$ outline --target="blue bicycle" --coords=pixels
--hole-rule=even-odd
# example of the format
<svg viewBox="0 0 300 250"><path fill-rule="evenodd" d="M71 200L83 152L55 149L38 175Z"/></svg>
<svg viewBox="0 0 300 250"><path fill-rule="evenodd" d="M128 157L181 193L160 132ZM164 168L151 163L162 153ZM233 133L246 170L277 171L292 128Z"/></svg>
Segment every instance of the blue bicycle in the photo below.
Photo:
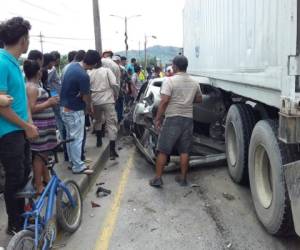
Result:
<svg viewBox="0 0 300 250"><path fill-rule="evenodd" d="M78 186L75 181L71 180L62 182L57 175L54 169L57 159L56 153L58 148L63 144L71 141L73 139L59 142L56 148L51 151L55 157L46 160L42 155L38 155L46 162L51 175L51 179L38 199L34 202L34 195L26 195L18 194L21 196L28 199L32 208L31 210L23 214L25 220L23 230L14 235L8 245L7 250L44 250L51 249L56 238L57 232L57 224L64 230L71 233L75 232L80 227L82 216L82 197ZM56 211L54 210L56 203Z"/></svg>

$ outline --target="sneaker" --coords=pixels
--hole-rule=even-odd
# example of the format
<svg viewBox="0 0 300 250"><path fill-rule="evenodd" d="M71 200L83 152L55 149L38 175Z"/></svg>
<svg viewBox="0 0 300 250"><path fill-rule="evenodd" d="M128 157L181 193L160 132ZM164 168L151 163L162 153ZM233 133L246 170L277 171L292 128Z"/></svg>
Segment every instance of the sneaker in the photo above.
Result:
<svg viewBox="0 0 300 250"><path fill-rule="evenodd" d="M187 181L184 177L183 179L180 175L178 175L175 177L175 181L181 186L187 186Z"/></svg>
<svg viewBox="0 0 300 250"><path fill-rule="evenodd" d="M158 188L162 187L163 183L162 178L160 177L155 177L149 181L149 185L153 187L157 187Z"/></svg>

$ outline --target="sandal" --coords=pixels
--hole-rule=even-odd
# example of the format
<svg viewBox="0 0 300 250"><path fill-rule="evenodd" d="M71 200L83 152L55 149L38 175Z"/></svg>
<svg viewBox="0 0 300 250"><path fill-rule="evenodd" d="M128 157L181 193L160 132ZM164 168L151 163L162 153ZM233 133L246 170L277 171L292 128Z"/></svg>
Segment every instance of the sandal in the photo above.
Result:
<svg viewBox="0 0 300 250"><path fill-rule="evenodd" d="M181 176L179 175L178 174L175 178L175 180L179 185L183 187L188 185L187 180Z"/></svg>
<svg viewBox="0 0 300 250"><path fill-rule="evenodd" d="M73 174L83 174L90 175L94 173L94 171L93 170L88 168L87 166L86 168L85 168L78 172L74 172L73 170Z"/></svg>
<svg viewBox="0 0 300 250"><path fill-rule="evenodd" d="M149 185L153 187L160 188L162 187L163 183L163 182L161 177L155 177L149 181Z"/></svg>

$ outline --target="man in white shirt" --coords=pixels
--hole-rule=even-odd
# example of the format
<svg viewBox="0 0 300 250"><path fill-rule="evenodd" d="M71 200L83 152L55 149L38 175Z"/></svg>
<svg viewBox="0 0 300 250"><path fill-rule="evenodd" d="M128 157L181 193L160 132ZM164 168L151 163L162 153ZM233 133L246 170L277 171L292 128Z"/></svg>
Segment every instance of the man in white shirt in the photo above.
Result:
<svg viewBox="0 0 300 250"><path fill-rule="evenodd" d="M176 56L173 60L173 70L175 74L174 76L166 78L162 85L161 92L161 100L155 120L155 127L160 131L157 148L158 152L156 163L156 176L152 179L151 179L149 184L154 187L160 187L164 184L161 177L168 157L172 152L175 147L180 155L180 160L181 174L174 179L182 186L187 186L187 174L189 163L189 155L192 144L193 128L193 103L198 102L202 102L202 96L199 84L190 77L186 72L188 64L187 58L183 56ZM162 125L162 115L165 115L165 119Z"/></svg>
<svg viewBox="0 0 300 250"><path fill-rule="evenodd" d="M111 51L105 51L101 60L102 64L103 67L111 69L111 70L114 74L115 75L117 84L120 86L121 73L119 65L114 61L113 62L112 56L113 58L113 52Z"/></svg>
<svg viewBox="0 0 300 250"><path fill-rule="evenodd" d="M95 128L97 139L97 147L100 147L102 144L102 134L101 132L102 126L106 121L106 128L108 132L108 137L110 141L110 159L114 160L118 155L115 148L115 142L117 138L117 117L115 109L115 101L118 95L119 91L119 85L116 80L116 78L112 71L108 68L100 66L99 68L89 71L90 80L91 86L91 90L92 104L95 121Z"/></svg>
<svg viewBox="0 0 300 250"><path fill-rule="evenodd" d="M124 79L126 71L124 66L122 66L121 61L122 61L120 56L116 55L115 54L112 58L112 60L119 66L120 72L119 70L120 74L120 81L119 83L120 89L117 100L116 101L116 106L115 106L117 114L118 121L119 125L123 119L124 103Z"/></svg>

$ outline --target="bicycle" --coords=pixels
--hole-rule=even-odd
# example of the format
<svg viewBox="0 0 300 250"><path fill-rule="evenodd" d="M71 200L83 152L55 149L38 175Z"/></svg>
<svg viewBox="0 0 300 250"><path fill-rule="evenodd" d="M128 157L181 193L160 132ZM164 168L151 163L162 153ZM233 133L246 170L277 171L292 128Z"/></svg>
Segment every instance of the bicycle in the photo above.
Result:
<svg viewBox="0 0 300 250"><path fill-rule="evenodd" d="M49 182L46 186L40 197L34 202L34 195L32 194L27 195L19 194L19 197L27 198L32 209L23 214L24 220L24 225L22 230L13 236L8 245L7 250L44 250L51 249L56 238L57 232L57 224L65 231L72 233L78 229L81 223L82 217L82 197L78 186L75 181L71 180L64 182L61 181L57 175L54 169L55 164L58 162L56 153L58 148L63 144L70 142L73 139L70 139L59 143L54 149L50 151L55 156L50 159L44 159L43 155L38 154L45 162L51 174L51 178ZM56 200L56 217L54 213L54 204ZM44 215L41 214L44 209L46 210Z"/></svg>

